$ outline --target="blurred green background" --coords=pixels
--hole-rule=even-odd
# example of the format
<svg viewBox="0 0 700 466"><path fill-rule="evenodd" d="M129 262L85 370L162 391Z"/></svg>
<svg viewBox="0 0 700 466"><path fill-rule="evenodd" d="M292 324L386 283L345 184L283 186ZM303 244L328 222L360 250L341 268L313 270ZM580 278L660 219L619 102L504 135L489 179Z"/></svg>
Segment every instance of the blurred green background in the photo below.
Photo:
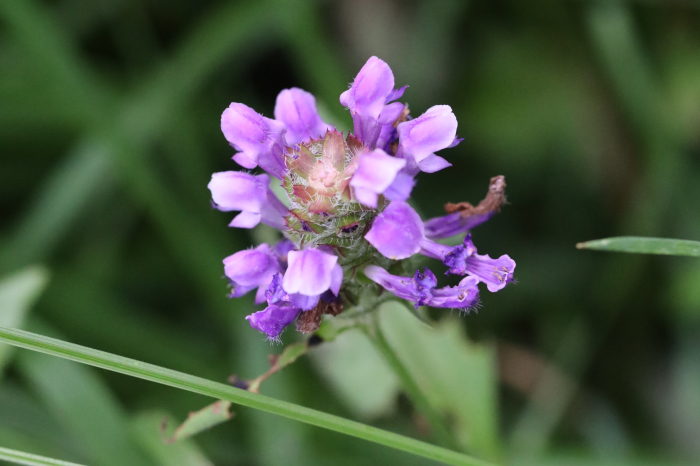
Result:
<svg viewBox="0 0 700 466"><path fill-rule="evenodd" d="M697 259L605 254L574 249L580 241L622 234L700 239L700 4L694 1L452 0L225 1L163 0L4 0L0 6L0 322L220 381L232 374L251 379L267 369L267 355L283 350L269 345L243 318L253 309L252 299L228 300L221 259L235 251L268 239L271 231L226 229L231 215L211 210L206 186L212 172L237 169L219 126L220 114L232 101L243 102L270 117L278 91L295 85L314 93L326 119L347 130L351 120L337 100L369 55L389 62L414 116L435 104L450 104L457 116L463 144L442 154L455 166L438 174L420 176L413 200L424 219L441 213L444 202L480 201L491 176L506 175L510 205L473 234L481 253L514 257L518 283L495 295L483 290L481 311L466 317L431 311L437 330L422 329L404 310L382 310L389 339L433 402L448 415L465 451L486 458L526 464L698 464L700 458L700 263ZM172 426L211 401L200 396L4 346L0 350L0 446L96 465L276 465L427 464L410 455L247 409L236 409L236 418L181 444L164 445L157 429L165 416ZM430 432L385 365L362 335L348 332L264 383L262 393L430 441ZM286 331L285 343L299 338Z"/></svg>

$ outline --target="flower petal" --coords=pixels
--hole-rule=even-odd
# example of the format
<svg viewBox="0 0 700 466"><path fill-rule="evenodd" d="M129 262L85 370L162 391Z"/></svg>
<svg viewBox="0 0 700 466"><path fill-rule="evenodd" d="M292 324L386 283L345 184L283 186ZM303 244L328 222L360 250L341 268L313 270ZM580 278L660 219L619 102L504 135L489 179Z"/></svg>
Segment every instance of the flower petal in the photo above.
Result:
<svg viewBox="0 0 700 466"><path fill-rule="evenodd" d="M225 172L214 173L208 187L211 192L213 200L219 210L224 211L232 211L237 210L255 212L260 212L262 206L266 201L266 182L269 182L269 178L264 175L255 176L244 172L227 171Z"/></svg>
<svg viewBox="0 0 700 466"><path fill-rule="evenodd" d="M375 218L374 223L365 238L370 243L384 256L393 259L404 259L411 256L420 250L420 243L424 236L423 224L420 218L413 208L403 201L392 201L386 209Z"/></svg>
<svg viewBox="0 0 700 466"><path fill-rule="evenodd" d="M230 222L228 226L238 228L249 229L253 228L259 224L262 217L261 213L257 212L243 211L238 215Z"/></svg>
<svg viewBox="0 0 700 466"><path fill-rule="evenodd" d="M412 156L418 164L433 153L450 146L456 138L457 120L450 107L446 105L438 105L430 108L418 118L400 123L397 128L399 135L399 144L405 156Z"/></svg>
<svg viewBox="0 0 700 466"><path fill-rule="evenodd" d="M350 89L341 94L340 100L341 104L350 109L354 113L358 113L376 119L378 118L386 103L388 97L392 95L394 87L394 76L389 66L382 60L373 55L365 64L360 71L351 85Z"/></svg>
<svg viewBox="0 0 700 466"><path fill-rule="evenodd" d="M317 249L306 249L301 251L290 251L288 254L288 268L284 276L283 283L284 290L288 293L300 293L307 296L319 295L330 288L332 280L333 269L337 263L338 259L337 256L325 253Z"/></svg>
<svg viewBox="0 0 700 466"><path fill-rule="evenodd" d="M404 201L409 198L415 183L414 177L402 171L398 173L392 184L384 191L384 196L393 201Z"/></svg>
<svg viewBox="0 0 700 466"><path fill-rule="evenodd" d="M301 311L301 310L288 305L280 306L274 304L261 311L252 314L246 317L252 327L266 334L269 339L276 340L282 332L284 328L292 323Z"/></svg>
<svg viewBox="0 0 700 466"><path fill-rule="evenodd" d="M321 295L308 296L298 293L294 293L289 295L290 301L294 306L304 311L308 311L311 310L317 306Z"/></svg>
<svg viewBox="0 0 700 466"><path fill-rule="evenodd" d="M340 289L342 285L343 277L343 271L342 267L338 264L336 264L332 271L331 280L331 284L329 288L332 293L336 296L338 296Z"/></svg>
<svg viewBox="0 0 700 466"><path fill-rule="evenodd" d="M421 171L427 173L434 173L448 167L453 165L443 158L434 154L430 154L425 158L419 162L418 161L418 166Z"/></svg>
<svg viewBox="0 0 700 466"><path fill-rule="evenodd" d="M225 258L223 262L226 276L231 280L240 285L247 286L258 286L262 283L269 284L274 274L281 271L278 259L271 249L268 244L262 244L254 249L240 251L232 255Z"/></svg>
<svg viewBox="0 0 700 466"><path fill-rule="evenodd" d="M367 195L366 190L377 194L381 194L390 186L399 172L405 165L406 161L389 155L379 148L373 151L359 156L359 165L350 182L350 186L365 192L361 192L357 197L359 201L368 206L376 208L377 204L376 196L371 197Z"/></svg>
<svg viewBox="0 0 700 466"><path fill-rule="evenodd" d="M283 123L262 116L246 105L239 103L232 103L223 113L221 119L221 129L229 143L237 150L243 152L244 156L234 156L234 159L246 168L254 168L253 163L257 164L272 175L278 178L283 178L285 170L283 155L285 127Z"/></svg>
<svg viewBox="0 0 700 466"><path fill-rule="evenodd" d="M287 144L291 146L298 144L305 140L323 137L327 130L333 128L322 121L318 113L315 99L313 95L299 88L292 88L281 91L277 97L274 111L275 119L281 121L285 125L287 130L286 137Z"/></svg>
<svg viewBox="0 0 700 466"><path fill-rule="evenodd" d="M455 287L446 287L433 290L430 305L434 307L462 309L467 309L475 306L478 302L479 291L477 285L478 281L473 277L466 277Z"/></svg>

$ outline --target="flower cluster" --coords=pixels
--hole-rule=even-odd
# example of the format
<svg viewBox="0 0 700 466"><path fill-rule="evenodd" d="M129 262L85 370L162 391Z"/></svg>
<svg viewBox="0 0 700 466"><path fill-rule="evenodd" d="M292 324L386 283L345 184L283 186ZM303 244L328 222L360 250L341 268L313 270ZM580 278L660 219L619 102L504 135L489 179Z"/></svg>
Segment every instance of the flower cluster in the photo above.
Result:
<svg viewBox="0 0 700 466"><path fill-rule="evenodd" d="M456 117L448 105L435 105L415 119L410 118L407 106L399 101L407 86L395 88L394 75L386 63L374 56L367 61L348 90L342 93L339 102L350 110L355 130L346 137L320 118L313 95L297 88L283 90L277 97L273 119L266 118L242 103L232 103L222 114L221 127L228 142L238 151L232 158L246 169L262 168L267 174L228 171L214 174L209 185L215 209L238 212L229 225L248 229L262 223L280 230L286 238L272 247L266 244L234 254L224 260L225 273L232 287L231 297L239 297L257 288L256 303L268 302L266 308L247 317L252 326L276 340L285 327L296 321L298 331L316 331L323 315L341 313L346 297L344 293L362 286L356 278L360 272L396 296L419 305L466 310L478 303L478 282L484 282L490 292L500 290L513 280L515 263L507 254L496 259L478 253L469 233L459 246L446 246L435 241L464 233L493 216L505 201L505 182L502 176L492 178L486 198L475 207L468 203L446 204L447 215L424 222L407 202L419 172L433 173L452 165L434 152L459 145ZM443 261L449 273L464 276L457 286L438 288L436 276L427 268L408 277L391 274L401 262L417 253ZM273 193L270 182L280 182L289 199L285 204Z"/></svg>

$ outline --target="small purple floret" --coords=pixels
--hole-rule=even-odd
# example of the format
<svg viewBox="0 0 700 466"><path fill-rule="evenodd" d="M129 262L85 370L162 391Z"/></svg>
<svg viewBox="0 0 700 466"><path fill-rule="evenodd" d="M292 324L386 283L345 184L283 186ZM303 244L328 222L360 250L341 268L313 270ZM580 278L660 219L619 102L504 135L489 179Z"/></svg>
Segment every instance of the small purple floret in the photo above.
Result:
<svg viewBox="0 0 700 466"><path fill-rule="evenodd" d="M342 268L339 273L336 268L338 257L321 251L317 249L306 249L299 251L290 251L288 255L288 268L283 281L283 287L286 292L291 294L295 293L299 293L306 296L317 296L330 289L335 277L336 283L338 275L342 279Z"/></svg>
<svg viewBox="0 0 700 466"><path fill-rule="evenodd" d="M370 207L377 208L378 196L391 186L400 170L405 166L406 161L389 155L381 149L375 149L374 151L359 155L359 165L350 182L350 186L352 186L356 197L359 202Z"/></svg>
<svg viewBox="0 0 700 466"><path fill-rule="evenodd" d="M466 277L455 287L436 288L437 281L433 273L426 267L424 272L416 271L414 277L407 277L395 276L378 266L370 265L363 270L366 276L393 294L401 298L415 303L416 307L423 305L442 308L468 309L476 305L478 301L478 290L477 286L478 280L473 277Z"/></svg>
<svg viewBox="0 0 700 466"><path fill-rule="evenodd" d="M284 177L285 169L283 155L286 126L281 122L264 117L251 108L241 103L233 103L223 113L221 119L221 129L229 143L241 153L234 155L234 160L245 168L252 169L259 165L268 173L280 179Z"/></svg>
<svg viewBox="0 0 700 466"><path fill-rule="evenodd" d="M318 113L315 99L313 95L301 89L295 88L282 90L277 97L274 111L275 119L281 121L287 128L286 139L287 145L292 146L313 138L321 138L325 135L326 131L333 128L333 127L323 122Z"/></svg>
<svg viewBox="0 0 700 466"><path fill-rule="evenodd" d="M365 238L370 243L384 256L396 260L408 258L419 251L421 242L424 238L423 223L413 208L404 201L392 201L386 209L375 218L374 223Z"/></svg>
<svg viewBox="0 0 700 466"><path fill-rule="evenodd" d="M397 128L399 136L399 143L405 157L412 157L418 164L435 152L449 147L454 141L456 136L457 122L456 118L449 105L438 105L430 108L418 118L400 123Z"/></svg>
<svg viewBox="0 0 700 466"><path fill-rule="evenodd" d="M464 217L461 212L456 212L443 216L430 219L425 222L425 233L427 238L434 239L442 239L465 233L477 226L485 222L498 213L494 210L483 214L476 214L468 217Z"/></svg>
<svg viewBox="0 0 700 466"><path fill-rule="evenodd" d="M233 219L229 226L243 228L252 228L261 222L275 228L281 229L285 228L284 216L288 215L288 211L281 202L269 188L270 179L268 175L253 175L242 172L229 171L225 172L214 173L208 186L216 209L223 211L243 211Z"/></svg>
<svg viewBox="0 0 700 466"><path fill-rule="evenodd" d="M481 282L486 283L488 290L492 292L498 291L514 280L513 275L516 264L507 254L493 260L489 255L479 255L469 233L464 239L463 244L452 247L439 244L426 238L421 244L421 254L441 260L449 269L448 273L463 275L468 274L475 277Z"/></svg>
<svg viewBox="0 0 700 466"><path fill-rule="evenodd" d="M405 88L394 90L394 77L392 71L386 63L377 57L371 57L361 69L349 89L341 94L340 103L350 109L354 124L354 134L371 150L377 147L377 142L384 126L392 124L400 114L403 109L403 104L390 104L391 101L398 98L402 95Z"/></svg>

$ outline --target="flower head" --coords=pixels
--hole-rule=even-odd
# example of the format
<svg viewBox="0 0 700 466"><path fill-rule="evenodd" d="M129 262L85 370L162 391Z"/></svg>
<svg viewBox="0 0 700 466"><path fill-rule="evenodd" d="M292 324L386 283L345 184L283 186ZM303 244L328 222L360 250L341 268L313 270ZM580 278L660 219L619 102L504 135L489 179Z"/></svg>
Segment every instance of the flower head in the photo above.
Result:
<svg viewBox="0 0 700 466"><path fill-rule="evenodd" d="M394 76L387 63L373 56L361 69L348 90L340 94L340 103L351 111L354 132L345 135L321 119L313 95L299 88L285 89L278 95L272 120L243 104L234 102L222 113L221 132L237 152L232 159L248 170L260 167L266 175L231 171L213 174L209 187L215 209L239 212L229 226L249 229L260 223L279 229L286 239L272 247L266 244L231 255L224 260L224 269L232 287L231 297L239 297L257 288L256 303L267 301L267 307L246 317L252 326L274 341L296 319L296 329L307 333L317 329L323 315L341 313L347 297L368 290L354 279L363 271L367 277L396 296L419 305L468 310L478 302L478 282L484 282L490 291L500 290L513 279L515 264L506 254L497 259L478 254L469 234L461 245L451 247L435 242L439 239L465 233L494 215L505 201L503 176L492 178L487 198L475 207L468 203L446 204L447 215L424 222L408 202L419 172L433 173L452 165L436 152L458 145L456 116L448 105L435 105L413 120L406 104L399 102L407 86L396 88ZM439 287L437 278L429 269L417 270L412 277L392 275L386 270L418 253L441 260L451 273L465 276L456 287ZM289 202L283 203L271 189L271 183L280 183Z"/></svg>

